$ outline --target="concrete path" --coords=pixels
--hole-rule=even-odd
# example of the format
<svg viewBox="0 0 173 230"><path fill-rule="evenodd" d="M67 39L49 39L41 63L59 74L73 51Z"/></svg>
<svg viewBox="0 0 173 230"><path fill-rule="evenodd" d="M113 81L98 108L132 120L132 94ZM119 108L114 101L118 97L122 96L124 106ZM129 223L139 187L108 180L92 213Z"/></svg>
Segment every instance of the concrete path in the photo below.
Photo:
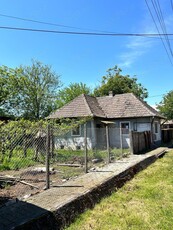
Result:
<svg viewBox="0 0 173 230"><path fill-rule="evenodd" d="M8 206L2 207L0 210L0 230L22 229L29 230L41 229L42 230L46 229L50 230L57 229L63 229L64 226L69 224L77 215L85 210L85 209L90 208L104 196L110 193L123 185L126 181L131 179L137 172L145 168L156 160L162 154L166 152L167 148L159 148L143 155L132 155L128 157L110 164L96 171L90 172L73 180L67 182L60 186L54 187L41 193L29 198L24 201L18 201Z"/></svg>

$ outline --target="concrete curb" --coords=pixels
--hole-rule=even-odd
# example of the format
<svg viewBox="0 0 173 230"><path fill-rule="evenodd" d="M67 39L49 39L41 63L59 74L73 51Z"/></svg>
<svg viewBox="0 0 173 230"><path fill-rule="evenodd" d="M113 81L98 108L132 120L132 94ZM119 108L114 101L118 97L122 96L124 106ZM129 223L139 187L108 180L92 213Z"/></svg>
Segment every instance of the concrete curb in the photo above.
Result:
<svg viewBox="0 0 173 230"><path fill-rule="evenodd" d="M50 209L44 204L40 205L40 201L43 197L46 204L48 198L52 196L56 196L58 190L47 190L44 195L37 196L37 195L33 198L26 200L26 202L20 201L8 207L0 209L0 230L10 230L14 229L27 230L58 230L62 229L66 226L73 222L76 217L87 209L93 208L95 204L99 202L102 198L109 195L114 191L118 190L118 188L122 187L125 183L133 178L135 174L146 168L153 163L159 158L165 155L166 149L161 148L156 151L152 153L139 158L135 163L130 164L126 164L124 168L118 172L108 173L104 177L98 184L92 185L87 188L87 186L79 191L71 195L69 190L64 197L69 198L63 201L61 200L56 200L56 199L60 198L60 194L58 198L54 197L54 198L57 202L55 206ZM90 177L89 174L82 178Z"/></svg>
<svg viewBox="0 0 173 230"><path fill-rule="evenodd" d="M122 187L125 183L133 178L135 174L146 168L153 163L160 157L164 155L165 151L163 151L158 154L150 156L149 157L134 165L128 168L124 171L119 174L106 179L107 180L103 181L100 185L95 187L88 191L84 194L75 198L64 205L60 207L52 212L52 216L50 213L47 213L47 216L43 216L39 218L34 220L34 223L30 222L31 223L26 223L15 229L23 229L21 230L28 229L44 229L45 224L44 226L45 220L44 222L40 221L45 218L48 223L49 226L53 226L50 228L45 228L48 229L62 229L66 226L73 222L76 217L81 213L85 211L86 209L93 208L95 204L99 202L102 198L111 194L112 192L117 190L117 189ZM33 224L38 226L40 228L34 228Z"/></svg>

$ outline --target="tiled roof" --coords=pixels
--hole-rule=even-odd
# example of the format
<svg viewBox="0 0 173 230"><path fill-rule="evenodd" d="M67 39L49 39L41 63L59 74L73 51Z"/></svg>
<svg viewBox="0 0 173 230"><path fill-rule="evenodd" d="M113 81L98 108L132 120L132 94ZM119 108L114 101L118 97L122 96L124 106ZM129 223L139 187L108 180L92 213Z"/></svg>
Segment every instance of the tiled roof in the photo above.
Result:
<svg viewBox="0 0 173 230"><path fill-rule="evenodd" d="M97 99L100 105L104 111L107 116L107 118L118 118L137 117L146 117L155 116L162 117L155 109L150 106L145 102L136 97L133 93L127 93L125 94L118 94L113 97L98 97Z"/></svg>
<svg viewBox="0 0 173 230"><path fill-rule="evenodd" d="M97 101L97 98L82 94L73 100L69 103L65 105L61 108L56 111L49 116L48 118L67 118L84 117L92 116L101 117L105 118L105 115L103 111L99 105Z"/></svg>
<svg viewBox="0 0 173 230"><path fill-rule="evenodd" d="M55 112L51 114L48 118L65 118L84 117L88 116L106 118L113 118L146 117L151 117L153 116L162 117L155 109L150 106L145 102L136 97L134 94L130 93L125 93L127 94L118 94L114 96L94 97L86 95L83 94L79 96L66 105L59 109Z"/></svg>

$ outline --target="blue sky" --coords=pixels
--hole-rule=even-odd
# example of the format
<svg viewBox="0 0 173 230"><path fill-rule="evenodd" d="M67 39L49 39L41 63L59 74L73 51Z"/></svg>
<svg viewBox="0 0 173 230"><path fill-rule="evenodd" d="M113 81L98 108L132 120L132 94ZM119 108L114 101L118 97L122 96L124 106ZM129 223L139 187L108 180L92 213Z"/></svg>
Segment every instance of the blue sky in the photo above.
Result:
<svg viewBox="0 0 173 230"><path fill-rule="evenodd" d="M134 37L90 36L44 33L0 29L0 65L6 65L10 67L16 67L20 65L31 65L31 59L35 59L52 66L52 68L57 74L61 75L61 80L66 87L70 82L82 82L92 87L98 85L102 76L106 74L107 69L117 65L123 70L123 74L128 74L133 77L135 74L138 79L138 82L148 89L149 93L148 103L152 105L160 102L163 95L173 89L172 80L173 65L171 63L160 39L158 38ZM50 30L73 31L82 32L99 32L104 31L116 33L157 33L156 28L146 5L145 0L135 0L131 1L127 0L58 0L32 0L28 1L18 0L1 0L0 14L8 15L17 17L58 24L64 26L54 26L41 24L4 17L0 15L0 26L17 27ZM160 0L160 4L168 33L171 33L173 26L173 10L171 7L171 0ZM152 11L154 12L151 6L150 0L148 0ZM77 27L76 29L69 27Z"/></svg>

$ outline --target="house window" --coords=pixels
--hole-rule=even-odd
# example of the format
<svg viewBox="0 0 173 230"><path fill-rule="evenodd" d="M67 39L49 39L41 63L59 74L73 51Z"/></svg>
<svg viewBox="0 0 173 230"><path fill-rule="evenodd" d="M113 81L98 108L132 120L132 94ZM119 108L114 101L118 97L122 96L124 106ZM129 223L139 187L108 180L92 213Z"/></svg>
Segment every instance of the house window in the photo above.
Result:
<svg viewBox="0 0 173 230"><path fill-rule="evenodd" d="M72 128L71 135L72 136L80 136L81 134L81 126L79 126L77 127L73 129Z"/></svg>
<svg viewBox="0 0 173 230"><path fill-rule="evenodd" d="M101 128L101 124L96 124L96 128Z"/></svg>
<svg viewBox="0 0 173 230"><path fill-rule="evenodd" d="M96 124L96 128L104 128L104 124Z"/></svg>
<svg viewBox="0 0 173 230"><path fill-rule="evenodd" d="M124 134L129 134L129 130L130 126L129 122L122 122L121 125L121 133Z"/></svg>
<svg viewBox="0 0 173 230"><path fill-rule="evenodd" d="M155 122L154 125L154 129L155 133L158 133L158 122Z"/></svg>

